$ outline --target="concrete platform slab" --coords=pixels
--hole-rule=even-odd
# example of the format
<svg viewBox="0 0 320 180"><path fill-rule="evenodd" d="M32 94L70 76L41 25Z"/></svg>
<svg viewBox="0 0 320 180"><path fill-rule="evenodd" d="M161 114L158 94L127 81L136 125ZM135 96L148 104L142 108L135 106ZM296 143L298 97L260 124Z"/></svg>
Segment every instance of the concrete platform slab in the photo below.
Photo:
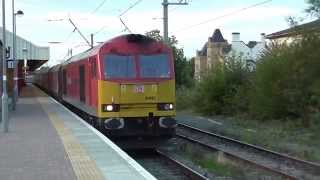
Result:
<svg viewBox="0 0 320 180"><path fill-rule="evenodd" d="M80 118L35 87L29 86L25 90L24 97L19 99L16 110L11 116L10 132L8 134L0 133L0 179L76 179L122 179L138 180L149 179L151 180L156 179L144 169L124 152L103 135Z"/></svg>

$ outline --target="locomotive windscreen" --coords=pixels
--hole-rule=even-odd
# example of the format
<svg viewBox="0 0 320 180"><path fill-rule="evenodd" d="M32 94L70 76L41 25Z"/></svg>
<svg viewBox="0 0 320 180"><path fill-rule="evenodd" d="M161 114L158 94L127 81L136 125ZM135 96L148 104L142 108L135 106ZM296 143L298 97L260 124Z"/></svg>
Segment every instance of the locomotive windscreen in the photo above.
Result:
<svg viewBox="0 0 320 180"><path fill-rule="evenodd" d="M138 70L140 78L170 78L170 71L171 73L169 58L168 54L161 54L143 55L133 56L117 55L113 54L105 55L104 62L104 75L105 79L131 79L138 78ZM137 67L136 65L137 62Z"/></svg>
<svg viewBox="0 0 320 180"><path fill-rule="evenodd" d="M157 54L155 55L147 55L149 56L143 55L139 56L140 74L141 77L144 78L169 78L170 76L170 72L169 59L167 54Z"/></svg>
<svg viewBox="0 0 320 180"><path fill-rule="evenodd" d="M120 78L118 79L129 78L135 78L136 76L135 64L133 56L127 56L115 55L109 54L111 55L107 55L104 60L104 75L106 79L115 79Z"/></svg>

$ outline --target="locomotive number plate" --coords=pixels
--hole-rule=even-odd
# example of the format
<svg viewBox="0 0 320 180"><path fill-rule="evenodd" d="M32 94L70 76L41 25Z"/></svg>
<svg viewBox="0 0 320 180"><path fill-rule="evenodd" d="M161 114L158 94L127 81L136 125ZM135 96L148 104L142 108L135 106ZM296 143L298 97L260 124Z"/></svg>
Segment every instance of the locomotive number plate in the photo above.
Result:
<svg viewBox="0 0 320 180"><path fill-rule="evenodd" d="M135 85L134 90L135 93L144 93L144 85Z"/></svg>

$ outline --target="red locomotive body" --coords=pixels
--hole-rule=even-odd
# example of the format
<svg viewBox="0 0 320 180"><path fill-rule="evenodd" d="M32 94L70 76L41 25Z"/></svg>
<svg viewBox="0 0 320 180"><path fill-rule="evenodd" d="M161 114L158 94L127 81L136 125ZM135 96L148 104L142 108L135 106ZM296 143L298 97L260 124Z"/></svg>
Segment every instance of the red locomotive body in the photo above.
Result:
<svg viewBox="0 0 320 180"><path fill-rule="evenodd" d="M71 105L80 111L85 115L88 122L111 137L129 136L170 137L174 134L175 130L176 122L174 118L175 114L175 92L174 65L171 49L164 44L142 35L132 34L120 36L75 56L72 57L63 63L48 70L42 70L36 73L36 83L41 87L59 99Z"/></svg>

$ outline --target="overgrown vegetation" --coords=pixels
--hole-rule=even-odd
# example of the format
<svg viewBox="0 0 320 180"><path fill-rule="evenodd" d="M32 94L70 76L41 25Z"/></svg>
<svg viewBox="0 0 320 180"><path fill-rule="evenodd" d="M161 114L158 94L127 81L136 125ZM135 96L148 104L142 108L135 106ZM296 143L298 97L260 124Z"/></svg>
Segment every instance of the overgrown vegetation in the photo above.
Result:
<svg viewBox="0 0 320 180"><path fill-rule="evenodd" d="M184 153L196 164L200 166L202 168L207 170L212 173L218 177L220 176L225 177L234 178L245 179L246 175L245 175L243 167L240 168L238 165L234 164L229 160L223 157L223 154L215 153L209 153L198 148L187 145L186 144L183 148Z"/></svg>
<svg viewBox="0 0 320 180"><path fill-rule="evenodd" d="M178 96L178 100L183 99L185 108L193 105L193 109L203 114L210 115L244 115L251 118L264 120L271 119L302 119L306 127L310 126L310 121L316 113L320 112L320 63L319 59L320 55L320 39L318 35L307 34L301 39L297 40L289 45L284 44L271 46L265 53L257 64L255 71L250 71L246 66L244 60L240 57L231 57L226 59L225 63L215 67L203 77L193 90L187 90L188 93L183 97ZM182 93L177 94L182 96Z"/></svg>
<svg viewBox="0 0 320 180"><path fill-rule="evenodd" d="M251 96L249 101L250 107L250 113L255 117L263 119L295 118L302 118L308 127L311 116L310 115L319 111L320 103L320 63L319 61L320 53L319 49L320 45L320 39L318 35L311 35L309 34L304 36L302 40L298 40L290 45L275 45L265 54L257 65L257 69L255 74L253 86L249 93Z"/></svg>
<svg viewBox="0 0 320 180"><path fill-rule="evenodd" d="M320 64L319 60L320 54L320 38L318 34L305 34L294 42L289 44L275 44L270 47L256 64L256 70L253 71L247 68L245 60L240 56L234 56L226 58L225 62L214 67L211 71L204 74L202 80L195 85L193 78L192 61L188 61L184 55L183 49L177 47L178 42L174 36L169 38L169 43L173 50L175 61L176 80L177 92L177 105L179 109L192 109L206 115L239 115L261 120L274 119L302 119L306 127L310 126L310 121L314 118L314 114L319 113L320 101ZM159 40L163 40L159 30L154 30L146 33L146 35Z"/></svg>
<svg viewBox="0 0 320 180"><path fill-rule="evenodd" d="M245 92L246 85L250 83L249 82L250 71L246 66L244 60L240 57L233 56L226 59L224 64L219 64L209 72L203 76L202 80L198 84L195 89L195 95L193 101L198 103L193 103L196 111L209 115L214 114L231 114L237 112L242 111L242 109L247 109L246 101L242 99L247 97L240 94Z"/></svg>
<svg viewBox="0 0 320 180"><path fill-rule="evenodd" d="M309 6L306 10L307 13L313 16L315 16L319 18L320 18L320 0L307 0L307 2L309 5Z"/></svg>
<svg viewBox="0 0 320 180"><path fill-rule="evenodd" d="M296 39L290 43L268 45L268 48L256 65L256 69L252 71L246 68L244 60L240 57L233 57L226 59L226 62L215 67L201 76L201 81L196 83L193 88L181 89L177 93L177 105L182 109L189 109L204 115L225 115L212 117L223 117L223 126L218 127L213 131L254 144L261 145L271 149L289 154L312 161L319 162L320 158L319 151L319 144L314 140L319 139L320 135L319 131L320 125L320 33L318 29L303 29L303 26L296 26L300 22L292 23L297 19L292 19L290 22L299 35L295 36ZM306 2L310 5L305 11L313 17L320 18L320 0L310 0Z"/></svg>

